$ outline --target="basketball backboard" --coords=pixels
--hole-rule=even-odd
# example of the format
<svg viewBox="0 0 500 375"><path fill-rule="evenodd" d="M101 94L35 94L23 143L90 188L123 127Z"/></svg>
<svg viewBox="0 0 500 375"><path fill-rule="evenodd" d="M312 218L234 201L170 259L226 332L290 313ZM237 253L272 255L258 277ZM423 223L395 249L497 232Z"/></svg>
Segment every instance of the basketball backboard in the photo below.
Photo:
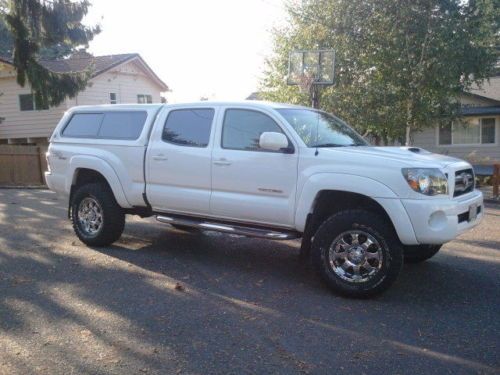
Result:
<svg viewBox="0 0 500 375"><path fill-rule="evenodd" d="M332 85L334 81L335 53L333 50L297 50L290 53L289 60L289 68L287 80L287 85L300 85L304 83L304 80L311 80L313 85Z"/></svg>

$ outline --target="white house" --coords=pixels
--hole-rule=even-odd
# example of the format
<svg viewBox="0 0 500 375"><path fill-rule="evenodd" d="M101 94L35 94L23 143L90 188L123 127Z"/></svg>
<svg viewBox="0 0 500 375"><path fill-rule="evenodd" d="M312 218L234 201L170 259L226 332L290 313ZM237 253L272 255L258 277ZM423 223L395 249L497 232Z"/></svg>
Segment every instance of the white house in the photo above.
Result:
<svg viewBox="0 0 500 375"><path fill-rule="evenodd" d="M31 94L29 85L22 87L17 84L15 74L10 59L0 58L0 118L4 118L0 124L0 143L19 144L33 144L44 145L64 112L69 108L76 105L114 104L119 103L156 103L162 100L160 93L168 91L168 87L152 70L138 54L125 54L102 56L92 56L84 53L63 60L39 61L42 65L51 71L61 73L80 72L90 67L93 73L86 89L78 94L75 98L67 99L59 106L46 109L37 109Z"/></svg>
<svg viewBox="0 0 500 375"><path fill-rule="evenodd" d="M430 151L466 159L474 163L485 163L490 164L500 161L500 76L493 76L480 87L476 87L469 92L463 94L460 100L462 106L461 111L462 118L458 120L441 127L436 126L414 134L413 139L413 144L426 149Z"/></svg>

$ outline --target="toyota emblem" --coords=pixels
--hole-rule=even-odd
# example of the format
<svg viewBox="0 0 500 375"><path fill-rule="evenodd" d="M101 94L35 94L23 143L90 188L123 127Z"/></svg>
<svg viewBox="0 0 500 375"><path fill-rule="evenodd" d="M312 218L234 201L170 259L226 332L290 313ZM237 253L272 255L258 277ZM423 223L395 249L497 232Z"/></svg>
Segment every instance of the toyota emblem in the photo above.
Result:
<svg viewBox="0 0 500 375"><path fill-rule="evenodd" d="M469 174L467 173L462 173L461 175L462 183L465 189L469 188L471 184L471 178Z"/></svg>

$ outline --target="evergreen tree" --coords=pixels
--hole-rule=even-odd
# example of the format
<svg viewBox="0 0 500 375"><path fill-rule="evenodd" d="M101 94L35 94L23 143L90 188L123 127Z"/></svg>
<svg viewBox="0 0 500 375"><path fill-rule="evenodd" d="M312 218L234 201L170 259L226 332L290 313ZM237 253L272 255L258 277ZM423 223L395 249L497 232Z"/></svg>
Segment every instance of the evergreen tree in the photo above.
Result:
<svg viewBox="0 0 500 375"><path fill-rule="evenodd" d="M85 72L62 74L52 72L43 67L39 62L40 57L61 57L69 55L79 49L87 48L94 35L100 31L98 27L88 27L82 24L83 17L87 14L90 4L88 0L77 1L65 0L0 0L0 36L2 40L0 47L0 53L5 52L12 56L18 82L22 87L28 82L34 95L37 106L41 108L60 104L67 97L74 97L77 93L85 88L90 75L90 71ZM2 17L7 28L8 32L2 26Z"/></svg>
<svg viewBox="0 0 500 375"><path fill-rule="evenodd" d="M481 82L494 73L494 66L498 56L500 4L499 0L308 0L288 5L289 25L274 31L274 54L268 61L262 88L264 98L271 100L308 104L308 98L299 92L297 87L286 86L289 51L297 49L332 48L336 50L336 85L322 91L321 107L344 118L364 133L370 133L376 138L386 140L397 140L411 144L411 132L421 130L440 121L448 121L457 115L459 108L458 97L473 84Z"/></svg>
<svg viewBox="0 0 500 375"><path fill-rule="evenodd" d="M2 16L6 13L7 7L7 0L0 0L0 56L4 56L4 57L12 55L13 41L11 35L7 27L4 16Z"/></svg>

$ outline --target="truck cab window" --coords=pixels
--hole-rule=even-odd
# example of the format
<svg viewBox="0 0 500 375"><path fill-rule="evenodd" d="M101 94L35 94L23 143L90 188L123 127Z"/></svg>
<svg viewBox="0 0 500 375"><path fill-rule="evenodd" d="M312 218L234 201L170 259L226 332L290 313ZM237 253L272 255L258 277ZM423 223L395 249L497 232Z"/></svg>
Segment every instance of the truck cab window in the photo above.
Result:
<svg viewBox="0 0 500 375"><path fill-rule="evenodd" d="M199 147L204 147L208 146L214 114L214 109L208 108L203 108L201 109L189 109L173 110L169 113L163 129L162 140L171 143L184 146Z"/></svg>
<svg viewBox="0 0 500 375"><path fill-rule="evenodd" d="M69 122L64 129L63 134L66 137L79 137L96 138L98 134L104 115L103 113L75 113L71 118Z"/></svg>
<svg viewBox="0 0 500 375"><path fill-rule="evenodd" d="M259 145L260 136L264 132L273 132L284 133L276 122L269 116L261 112L253 110L235 109L228 109L225 113L222 137L222 148L235 150L262 151Z"/></svg>

